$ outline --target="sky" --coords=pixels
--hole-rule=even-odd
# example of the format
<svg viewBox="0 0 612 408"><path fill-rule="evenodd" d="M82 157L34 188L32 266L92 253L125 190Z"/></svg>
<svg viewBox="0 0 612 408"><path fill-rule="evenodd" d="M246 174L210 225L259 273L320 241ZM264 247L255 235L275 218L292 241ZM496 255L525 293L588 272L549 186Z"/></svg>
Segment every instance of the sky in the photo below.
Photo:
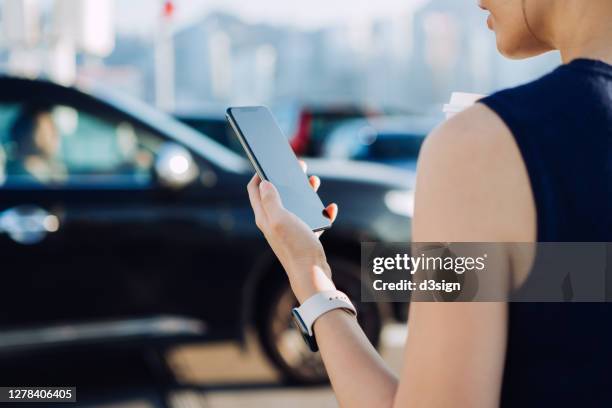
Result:
<svg viewBox="0 0 612 408"><path fill-rule="evenodd" d="M265 22L277 25L288 25L300 27L306 29L317 28L337 23L366 21L382 17L390 17L415 8L430 0L174 0L176 13L175 20L177 25L183 25L199 18L212 11L226 11L250 22ZM116 12L116 28L121 33L148 35L154 30L164 2L163 0L116 0L115 4Z"/></svg>

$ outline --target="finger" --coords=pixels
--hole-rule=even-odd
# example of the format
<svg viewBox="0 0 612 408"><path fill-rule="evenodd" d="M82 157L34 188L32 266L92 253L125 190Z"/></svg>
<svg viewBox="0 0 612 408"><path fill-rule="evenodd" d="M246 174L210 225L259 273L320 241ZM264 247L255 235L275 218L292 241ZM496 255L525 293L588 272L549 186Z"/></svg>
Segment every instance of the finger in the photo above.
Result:
<svg viewBox="0 0 612 408"><path fill-rule="evenodd" d="M321 181L319 177L313 175L309 177L309 182L311 186L314 190L315 192L318 191L319 187L320 187Z"/></svg>
<svg viewBox="0 0 612 408"><path fill-rule="evenodd" d="M265 220L265 212L263 209L261 202L261 198L259 189L260 181L259 175L255 174L247 185L247 189L250 202L254 212L256 222L258 225Z"/></svg>
<svg viewBox="0 0 612 408"><path fill-rule="evenodd" d="M307 171L307 167L308 167L305 161L304 161L300 159L299 162L300 166L302 169L305 174Z"/></svg>
<svg viewBox="0 0 612 408"><path fill-rule="evenodd" d="M338 213L338 206L334 203L332 203L327 206L324 211L324 215L333 223L337 217Z"/></svg>
<svg viewBox="0 0 612 408"><path fill-rule="evenodd" d="M259 188L261 200L261 206L266 215L267 219L272 219L279 220L283 215L285 210L282 204L280 196L277 190L271 182L267 181L263 181L259 184Z"/></svg>
<svg viewBox="0 0 612 408"><path fill-rule="evenodd" d="M337 216L338 212L338 206L334 203L333 203L329 205L323 210L324 217L325 216L330 219L330 221L332 224L335 220ZM323 234L324 230L316 232L317 237L321 237L322 233Z"/></svg>

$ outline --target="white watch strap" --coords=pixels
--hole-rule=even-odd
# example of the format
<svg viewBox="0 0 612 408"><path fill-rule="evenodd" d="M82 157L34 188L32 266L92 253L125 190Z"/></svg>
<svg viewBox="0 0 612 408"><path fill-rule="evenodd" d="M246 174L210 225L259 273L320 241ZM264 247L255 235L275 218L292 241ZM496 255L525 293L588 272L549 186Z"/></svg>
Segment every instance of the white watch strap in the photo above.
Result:
<svg viewBox="0 0 612 408"><path fill-rule="evenodd" d="M308 335L313 336L313 331L312 327L315 321L322 315L329 311L340 308L348 311L355 316L357 313L355 307L344 293L336 290L328 291L320 292L307 299L297 310L304 324L308 330Z"/></svg>

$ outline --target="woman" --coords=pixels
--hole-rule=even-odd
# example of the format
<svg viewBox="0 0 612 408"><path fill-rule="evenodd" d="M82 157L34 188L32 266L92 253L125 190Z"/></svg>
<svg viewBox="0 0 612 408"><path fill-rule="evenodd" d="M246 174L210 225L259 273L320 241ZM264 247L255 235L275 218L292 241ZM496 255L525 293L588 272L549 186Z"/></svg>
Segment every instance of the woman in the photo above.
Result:
<svg viewBox="0 0 612 408"><path fill-rule="evenodd" d="M58 159L61 146L61 136L56 127L49 106L26 106L21 111L11 129L11 136L15 149L10 160L7 164L7 173L9 174L32 178L38 182L47 184L64 181L66 177L66 170L64 166Z"/></svg>
<svg viewBox="0 0 612 408"><path fill-rule="evenodd" d="M489 11L488 26L495 32L499 51L510 58L525 58L558 48L564 64L553 72L529 84L496 93L444 123L427 138L419 159L413 234L416 242L462 242L611 241L610 205L612 105L612 0L481 0L480 7ZM410 311L408 337L401 376L397 380L368 341L352 316L337 309L321 315L314 324L316 339L338 400L343 407L388 407L601 406L612 406L611 309L607 304L412 303ZM300 304L319 292L335 288L320 240L300 220L283 208L274 186L254 177L248 188L257 223L287 272L291 286ZM519 254L507 253L508 263L514 265L512 280L518 288L529 272ZM337 208L333 203L327 209L332 220L336 217ZM320 182L313 176L310 182L316 190Z"/></svg>

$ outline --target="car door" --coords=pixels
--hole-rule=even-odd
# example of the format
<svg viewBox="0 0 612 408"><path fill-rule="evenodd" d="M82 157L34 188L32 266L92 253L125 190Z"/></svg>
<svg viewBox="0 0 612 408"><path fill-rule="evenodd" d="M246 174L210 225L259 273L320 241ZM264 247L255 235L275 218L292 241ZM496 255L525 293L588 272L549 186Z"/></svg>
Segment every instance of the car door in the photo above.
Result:
<svg viewBox="0 0 612 408"><path fill-rule="evenodd" d="M163 187L157 182L154 168L158 150L169 142L165 137L140 125L130 117L76 94L60 93L52 100L41 103L40 99L0 102L1 156L0 245L3 284L0 308L12 311L1 316L0 324L13 326L171 314L192 315L205 318L205 311L194 310L192 299L181 295L182 289L195 284L189 278L199 273L196 283L203 297L207 291L205 275L199 260L208 258L212 260L227 252L215 216L206 216L206 201L217 202L220 198L212 194L201 194L200 188L194 184L179 190Z"/></svg>

